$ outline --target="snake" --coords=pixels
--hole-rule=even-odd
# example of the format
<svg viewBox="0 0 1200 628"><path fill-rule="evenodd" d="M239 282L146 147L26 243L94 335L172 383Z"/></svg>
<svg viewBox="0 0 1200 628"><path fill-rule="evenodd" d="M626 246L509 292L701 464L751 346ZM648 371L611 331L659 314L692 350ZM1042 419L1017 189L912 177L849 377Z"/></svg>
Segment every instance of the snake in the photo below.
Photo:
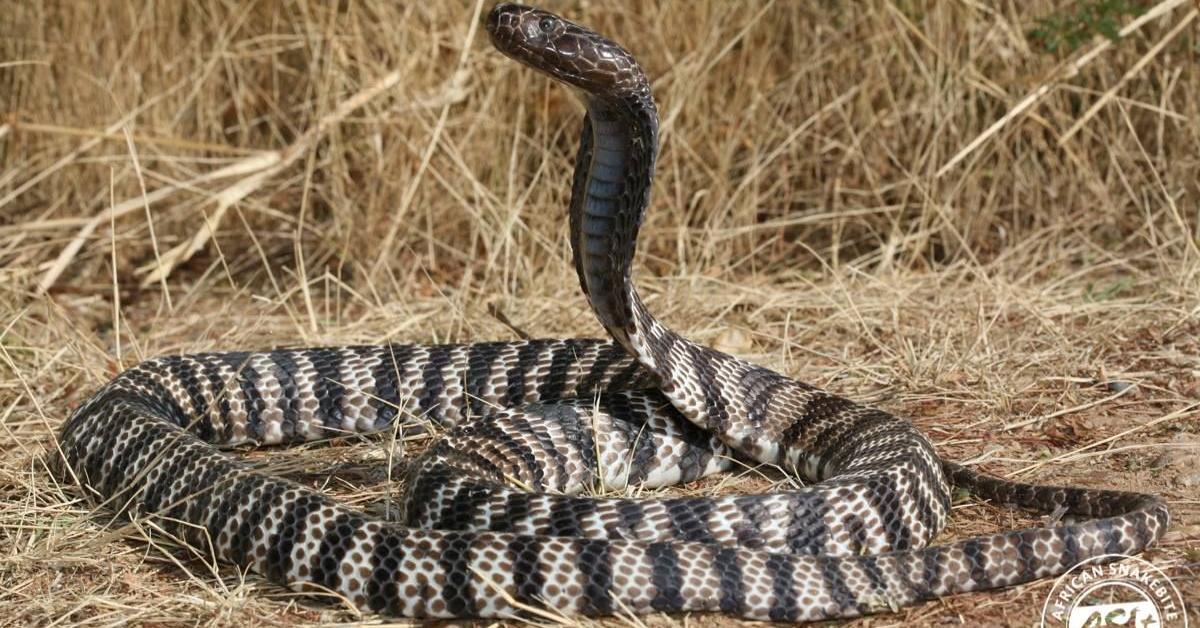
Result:
<svg viewBox="0 0 1200 628"><path fill-rule="evenodd" d="M712 611L749 619L795 621L855 617L964 592L1006 587L1063 573L1087 559L1139 553L1159 539L1170 522L1165 502L1154 494L1035 485L992 477L940 458L929 440L909 422L684 338L650 313L631 280L637 237L650 197L658 147L658 117L648 78L631 53L610 39L552 13L505 2L482 18L496 50L570 88L586 108L573 177L568 234L579 285L610 339L541 339L437 345L393 344L170 355L153 358L121 373L76 408L61 428L54 468L97 506L126 517L153 521L157 534L283 585L368 612L407 617L535 618L663 612ZM402 491L396 513L382 515L345 505L311 486L265 472L229 449L319 441L402 428L440 432L425 452L394 464ZM932 545L947 523L954 489L967 490L983 501L1051 514L1045 525ZM681 484L749 464L778 466L793 477L795 489L761 494L639 497L629 492Z"/></svg>

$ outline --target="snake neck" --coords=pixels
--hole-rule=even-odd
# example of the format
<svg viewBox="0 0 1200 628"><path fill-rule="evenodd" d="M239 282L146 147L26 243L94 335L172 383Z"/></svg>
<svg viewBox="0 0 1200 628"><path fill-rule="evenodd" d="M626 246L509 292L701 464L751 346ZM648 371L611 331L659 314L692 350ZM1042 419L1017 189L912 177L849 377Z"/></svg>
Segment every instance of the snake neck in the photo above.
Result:
<svg viewBox="0 0 1200 628"><path fill-rule="evenodd" d="M631 280L631 271L640 226L649 200L657 153L658 127L657 111L647 86L643 92L612 99L585 97L586 109L570 204L570 234L575 266L583 290L600 322L614 339L635 356L639 353L630 339L649 315L642 305Z"/></svg>

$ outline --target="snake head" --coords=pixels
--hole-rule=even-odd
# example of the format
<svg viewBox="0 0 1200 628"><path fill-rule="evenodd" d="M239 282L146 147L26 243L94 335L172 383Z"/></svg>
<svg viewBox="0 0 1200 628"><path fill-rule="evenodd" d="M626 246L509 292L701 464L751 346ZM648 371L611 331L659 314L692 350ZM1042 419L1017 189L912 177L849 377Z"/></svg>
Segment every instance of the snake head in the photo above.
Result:
<svg viewBox="0 0 1200 628"><path fill-rule="evenodd" d="M503 54L595 97L618 97L649 93L648 82L641 68L630 53L614 42L595 32L549 12L517 4L501 3L493 7L485 21L492 43Z"/></svg>

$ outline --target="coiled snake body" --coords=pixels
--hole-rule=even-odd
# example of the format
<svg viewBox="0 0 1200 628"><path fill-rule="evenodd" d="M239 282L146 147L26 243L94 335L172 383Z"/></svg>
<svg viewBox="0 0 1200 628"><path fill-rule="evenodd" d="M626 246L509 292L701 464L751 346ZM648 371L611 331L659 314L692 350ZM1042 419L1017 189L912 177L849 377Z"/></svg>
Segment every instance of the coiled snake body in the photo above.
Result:
<svg viewBox="0 0 1200 628"><path fill-rule="evenodd" d="M411 617L507 617L539 607L580 614L706 610L762 619L797 620L856 616L948 594L1015 584L1063 572L1080 561L1103 554L1139 552L1162 535L1169 518L1162 500L1144 494L1024 485L987 477L939 459L928 441L909 423L684 339L651 316L630 281L637 233L649 196L657 148L657 116L647 80L631 54L599 35L544 11L500 4L486 18L492 41L501 52L576 89L587 107L570 208L570 239L581 285L599 319L615 341L552 340L461 345L345 347L155 358L121 374L77 409L61 431L62 471L119 511L155 517L160 527L208 553L293 587L336 594L360 609ZM413 415L453 428L409 467L402 521L384 521L337 503L313 489L264 474L214 449L213 445L289 443L379 430ZM734 458L791 468L815 485L786 493L661 500L599 499L578 495L590 487L663 486L724 470ZM1078 522L928 546L948 517L951 483L996 502L1070 514Z"/></svg>

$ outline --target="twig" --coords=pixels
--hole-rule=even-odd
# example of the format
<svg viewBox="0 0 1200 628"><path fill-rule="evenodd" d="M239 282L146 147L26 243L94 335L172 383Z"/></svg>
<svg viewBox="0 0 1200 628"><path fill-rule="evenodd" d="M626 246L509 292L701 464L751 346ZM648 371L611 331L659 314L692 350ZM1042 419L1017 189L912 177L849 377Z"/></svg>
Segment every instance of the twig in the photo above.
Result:
<svg viewBox="0 0 1200 628"><path fill-rule="evenodd" d="M1111 87L1064 133L1057 143L1061 146L1066 143L1072 137L1113 98L1118 90L1130 79L1135 76L1164 49L1166 45L1187 27L1200 13L1197 9L1193 9L1166 35L1145 54Z"/></svg>
<svg viewBox="0 0 1200 628"><path fill-rule="evenodd" d="M139 187L140 198L144 199L147 191L145 179L141 166L137 148L130 133L126 127L124 135L128 152ZM143 202L148 231L155 260L161 266L162 262L159 245L153 222L153 218L148 203ZM162 280L161 287L168 311L173 309L169 289L166 282ZM112 247L115 255L115 226L110 216L110 225L112 229L113 238ZM115 267L114 269L114 290L115 286ZM119 327L116 335L119 337Z"/></svg>
<svg viewBox="0 0 1200 628"><path fill-rule="evenodd" d="M201 175L181 183L160 188L139 197L125 200L98 214L83 225L72 240L60 253L52 265L43 275L37 287L38 294L44 293L54 284L74 258L90 236L100 225L168 197L177 191L194 187L205 182L239 175L262 167L262 163L271 163L278 158L276 154L269 152L249 157L212 172Z"/></svg>
<svg viewBox="0 0 1200 628"><path fill-rule="evenodd" d="M140 283L144 286L165 279L179 265L187 261L210 240L224 216L230 207L261 187L268 179L293 164L310 149L335 125L339 123L352 112L400 82L401 71L393 71L339 104L333 111L323 117L290 145L280 150L268 153L272 158L262 167L217 193L215 211L204 222L200 230L186 241L167 251L162 257L161 262L142 266L135 272L145 275ZM256 161L260 156L253 156L239 163Z"/></svg>
<svg viewBox="0 0 1200 628"><path fill-rule="evenodd" d="M529 340L532 338L530 334L510 320L501 308L494 303L489 303L487 306L488 313L524 340Z"/></svg>
<svg viewBox="0 0 1200 628"><path fill-rule="evenodd" d="M1014 478L1047 465L1062 461L1073 457L1082 452L1119 439L1135 432L1140 431L1161 423L1183 417L1200 408L1200 403L1194 403L1183 408L1121 432L1112 436L1096 441L1046 460L1032 464L1007 474L1007 478Z"/></svg>
<svg viewBox="0 0 1200 628"><path fill-rule="evenodd" d="M1064 409L1045 415L1030 418L1006 424L1003 426L1004 431L1009 431L1035 423L1084 410L1104 404L1119 398L1124 395L1137 388L1137 385L1127 387L1116 393L1107 397L1080 405Z"/></svg>
<svg viewBox="0 0 1200 628"><path fill-rule="evenodd" d="M138 144L151 144L181 149L240 155L259 154L260 150L170 137L160 137L136 133L108 132L99 130L43 123L14 121L12 127L26 133L41 133L53 135L82 137L113 141L123 141L127 134ZM0 137L4 136L4 131L9 125L0 126Z"/></svg>
<svg viewBox="0 0 1200 628"><path fill-rule="evenodd" d="M75 149L44 170L38 173L8 194L0 199L0 209L45 179L73 162L81 155L102 142L104 138L94 138L81 144ZM168 95L168 91L149 100L112 124L105 129L104 134L113 134L118 132L142 112L149 108Z"/></svg>
<svg viewBox="0 0 1200 628"><path fill-rule="evenodd" d="M422 155L420 164L409 185L404 192L380 247L380 253L369 272L370 279L374 279L376 275L385 264L393 249L393 244L413 199L427 169L435 150L438 146L448 118L450 107L457 100L450 98L443 107L430 139ZM451 77L448 92L465 94L469 73L466 66L471 48L470 44L474 39L480 20L472 20L465 35L455 70ZM483 0L477 0L473 9L473 14L478 15L482 12Z"/></svg>
<svg viewBox="0 0 1200 628"><path fill-rule="evenodd" d="M1083 55L1067 65L1061 75L1045 82L1028 94L1006 114L981 133L956 154L935 173L935 178L940 178L997 133L1010 122L1023 114L1047 94L1055 88L1057 82L1072 78L1097 57L1113 45L1113 40L1104 39ZM1118 32L1118 36L1122 38L1141 28L1144 24L1173 10L1188 0L1164 0L1157 5L1127 25Z"/></svg>

